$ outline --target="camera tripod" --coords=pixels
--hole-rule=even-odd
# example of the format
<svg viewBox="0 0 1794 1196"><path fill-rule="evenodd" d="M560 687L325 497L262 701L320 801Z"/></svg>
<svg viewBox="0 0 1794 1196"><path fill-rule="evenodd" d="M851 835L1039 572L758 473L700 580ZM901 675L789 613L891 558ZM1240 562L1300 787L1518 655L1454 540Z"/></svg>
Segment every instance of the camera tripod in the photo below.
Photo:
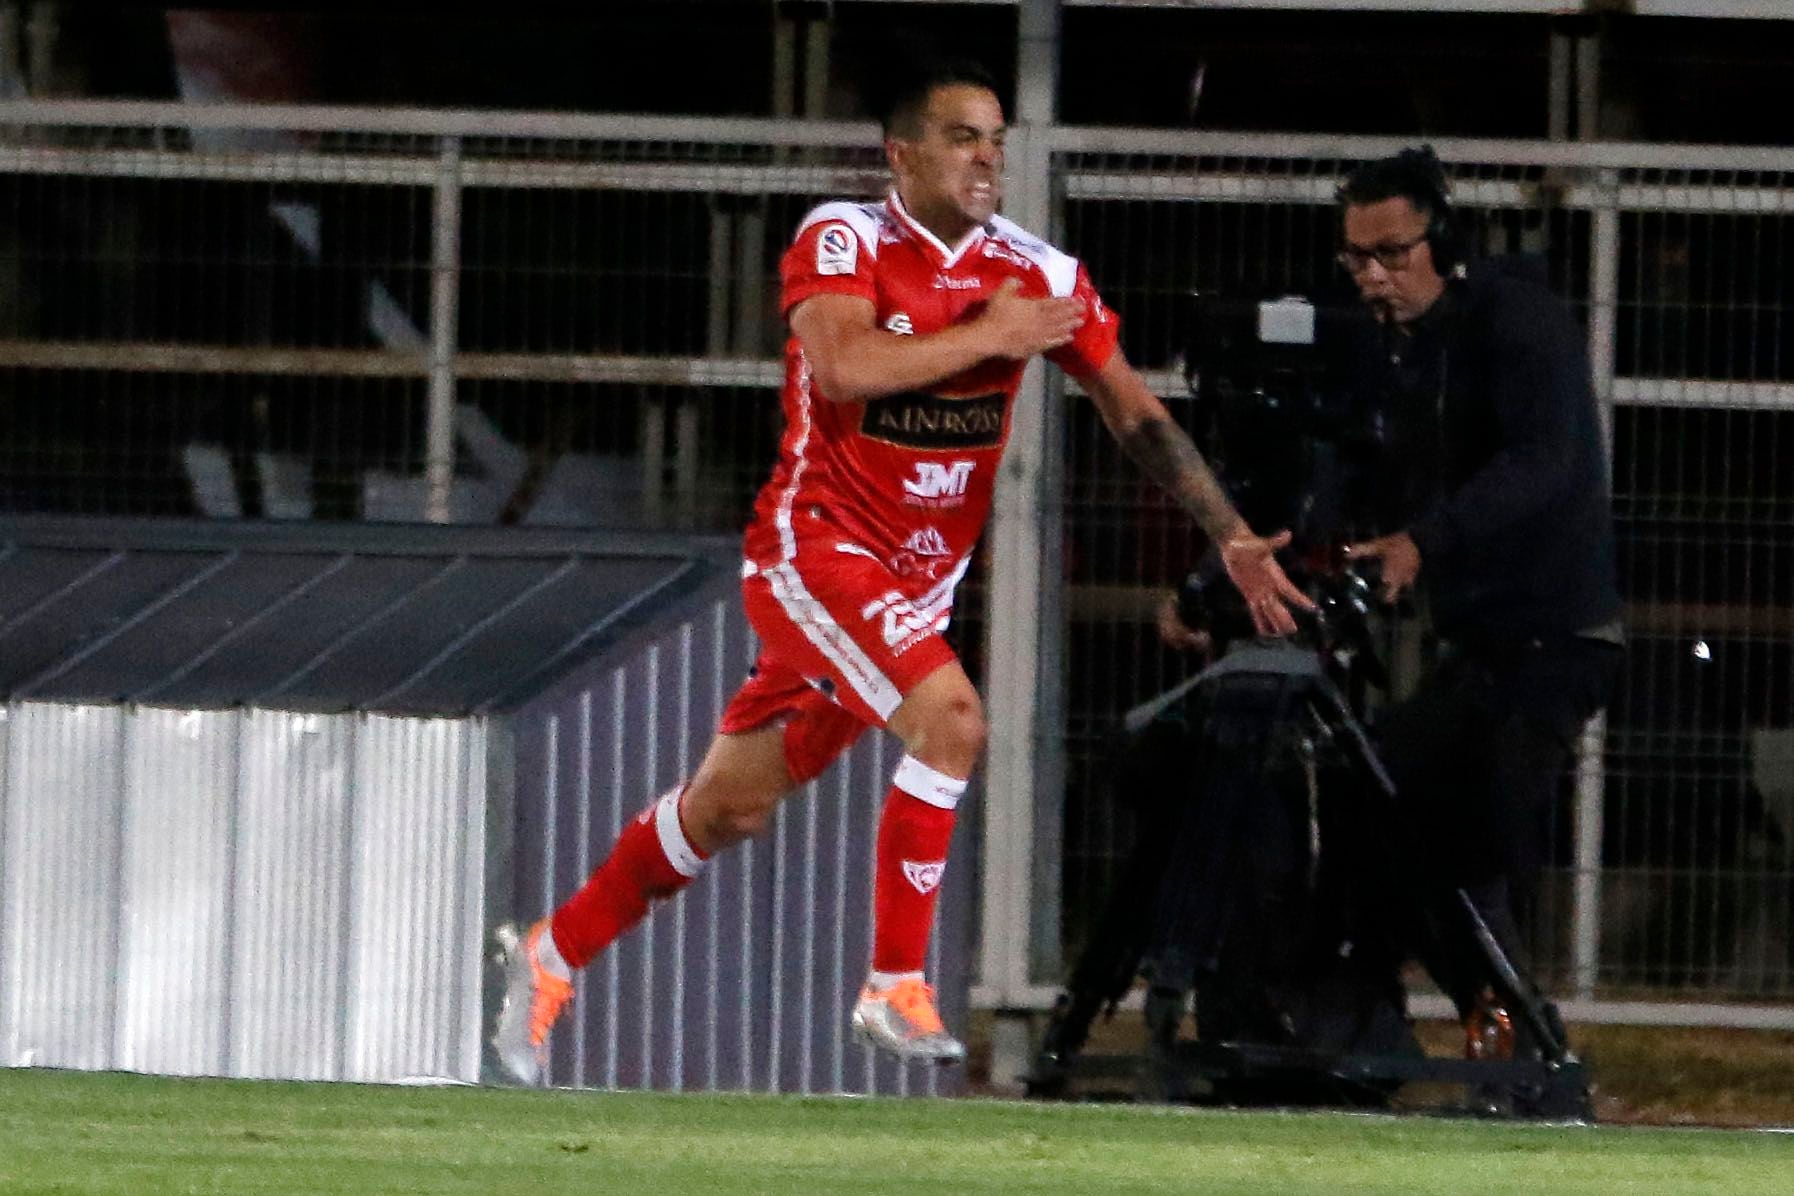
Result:
<svg viewBox="0 0 1794 1196"><path fill-rule="evenodd" d="M1176 1100L1204 1089L1273 1089L1282 1081L1306 1081L1306 1090L1337 1093L1344 1103L1365 1103L1409 1081L1462 1084L1470 1098L1460 1111L1582 1120L1590 1118L1586 1067L1570 1050L1557 1017L1523 976L1467 892L1459 887L1441 896L1450 908L1437 912L1468 935L1489 990L1502 1008L1515 1012L1537 1058L1450 1058L1425 1056L1414 1050L1389 1053L1335 1052L1281 1044L1240 1041L1179 1042L1175 1034L1190 974L1186 966L1167 988L1156 984L1147 1000L1148 1045L1146 1058L1120 1064L1079 1057L1094 1017L1130 986L1152 946L1201 936L1203 914L1160 909L1157 920L1177 923L1144 931L1110 915L1055 1008L1026 1087L1031 1096L1061 1095L1073 1073L1092 1079L1117 1079L1127 1070L1146 1077L1152 1095ZM1292 720L1304 740L1333 755L1355 779L1372 816L1395 817L1396 786L1346 699L1327 671L1322 651L1261 641L1236 648L1214 665L1128 714L1123 725L1135 735L1177 704L1190 700L1201 687L1247 684L1268 695L1254 715ZM1507 1046L1515 1039L1512 1025L1504 1027Z"/></svg>

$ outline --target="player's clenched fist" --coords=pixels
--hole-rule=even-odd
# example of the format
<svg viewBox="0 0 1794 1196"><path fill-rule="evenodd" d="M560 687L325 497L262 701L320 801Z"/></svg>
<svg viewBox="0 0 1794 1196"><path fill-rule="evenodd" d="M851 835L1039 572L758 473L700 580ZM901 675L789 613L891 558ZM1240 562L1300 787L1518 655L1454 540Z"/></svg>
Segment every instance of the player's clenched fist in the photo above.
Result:
<svg viewBox="0 0 1794 1196"><path fill-rule="evenodd" d="M1079 300L1070 298L1027 298L1020 296L1020 281L1011 277L1000 285L978 318L978 324L989 339L992 355L1021 360L1068 343L1084 320L1084 306Z"/></svg>

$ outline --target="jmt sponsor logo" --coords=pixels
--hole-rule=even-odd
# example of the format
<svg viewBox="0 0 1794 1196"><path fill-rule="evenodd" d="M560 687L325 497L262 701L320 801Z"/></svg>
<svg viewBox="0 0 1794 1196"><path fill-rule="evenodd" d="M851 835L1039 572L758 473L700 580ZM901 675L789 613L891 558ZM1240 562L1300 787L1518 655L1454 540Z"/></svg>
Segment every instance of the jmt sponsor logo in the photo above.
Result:
<svg viewBox="0 0 1794 1196"><path fill-rule="evenodd" d="M902 481L905 494L917 499L932 500L964 498L976 463L970 460L956 460L947 463L920 461L914 463L915 477Z"/></svg>
<svg viewBox="0 0 1794 1196"><path fill-rule="evenodd" d="M1001 444L1005 429L1006 399L1001 393L967 398L950 398L913 392L908 392L867 402L862 419L860 433L871 438L903 447L926 449L958 449L994 447Z"/></svg>
<svg viewBox="0 0 1794 1196"><path fill-rule="evenodd" d="M886 645L896 655L900 655L929 633L933 624L900 592L893 589L862 608L862 618L869 622L878 621L881 635Z"/></svg>

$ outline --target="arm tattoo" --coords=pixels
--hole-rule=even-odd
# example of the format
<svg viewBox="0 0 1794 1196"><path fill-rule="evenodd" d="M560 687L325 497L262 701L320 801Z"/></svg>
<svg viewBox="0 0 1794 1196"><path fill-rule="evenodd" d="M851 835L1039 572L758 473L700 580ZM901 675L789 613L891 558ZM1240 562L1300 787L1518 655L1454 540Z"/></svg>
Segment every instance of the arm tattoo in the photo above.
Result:
<svg viewBox="0 0 1794 1196"><path fill-rule="evenodd" d="M1217 543L1236 529L1240 519L1219 481L1186 433L1176 425L1165 419L1146 419L1120 438L1121 445L1133 460L1157 483L1173 496L1211 540Z"/></svg>

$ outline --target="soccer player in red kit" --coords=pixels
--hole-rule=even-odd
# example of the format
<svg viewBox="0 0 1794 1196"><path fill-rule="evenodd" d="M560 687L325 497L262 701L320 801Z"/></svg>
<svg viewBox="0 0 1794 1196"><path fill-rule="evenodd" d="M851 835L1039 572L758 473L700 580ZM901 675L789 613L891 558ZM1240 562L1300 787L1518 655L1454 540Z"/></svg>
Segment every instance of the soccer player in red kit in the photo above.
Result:
<svg viewBox="0 0 1794 1196"><path fill-rule="evenodd" d="M957 804L986 743L980 696L941 633L988 512L1024 364L1040 353L1074 376L1132 458L1179 500L1214 542L1264 633L1294 630L1285 602L1308 605L1272 559L1286 537L1260 538L1245 525L1192 444L1117 349L1117 322L1076 260L999 216L1005 118L989 77L968 63L933 67L896 98L883 125L895 187L882 203L826 202L805 217L781 263L782 309L789 323L780 454L745 537L743 603L762 646L756 666L725 711L718 734L692 778L642 811L579 892L513 944L495 1046L506 1069L524 1083L540 1077L550 1028L572 994L571 973L699 874L712 855L763 830L781 799L820 773L870 726L883 726L905 745L883 808L875 851L873 960L851 1019L861 1037L902 1057L960 1061L965 1049L941 1024L923 966Z"/></svg>

